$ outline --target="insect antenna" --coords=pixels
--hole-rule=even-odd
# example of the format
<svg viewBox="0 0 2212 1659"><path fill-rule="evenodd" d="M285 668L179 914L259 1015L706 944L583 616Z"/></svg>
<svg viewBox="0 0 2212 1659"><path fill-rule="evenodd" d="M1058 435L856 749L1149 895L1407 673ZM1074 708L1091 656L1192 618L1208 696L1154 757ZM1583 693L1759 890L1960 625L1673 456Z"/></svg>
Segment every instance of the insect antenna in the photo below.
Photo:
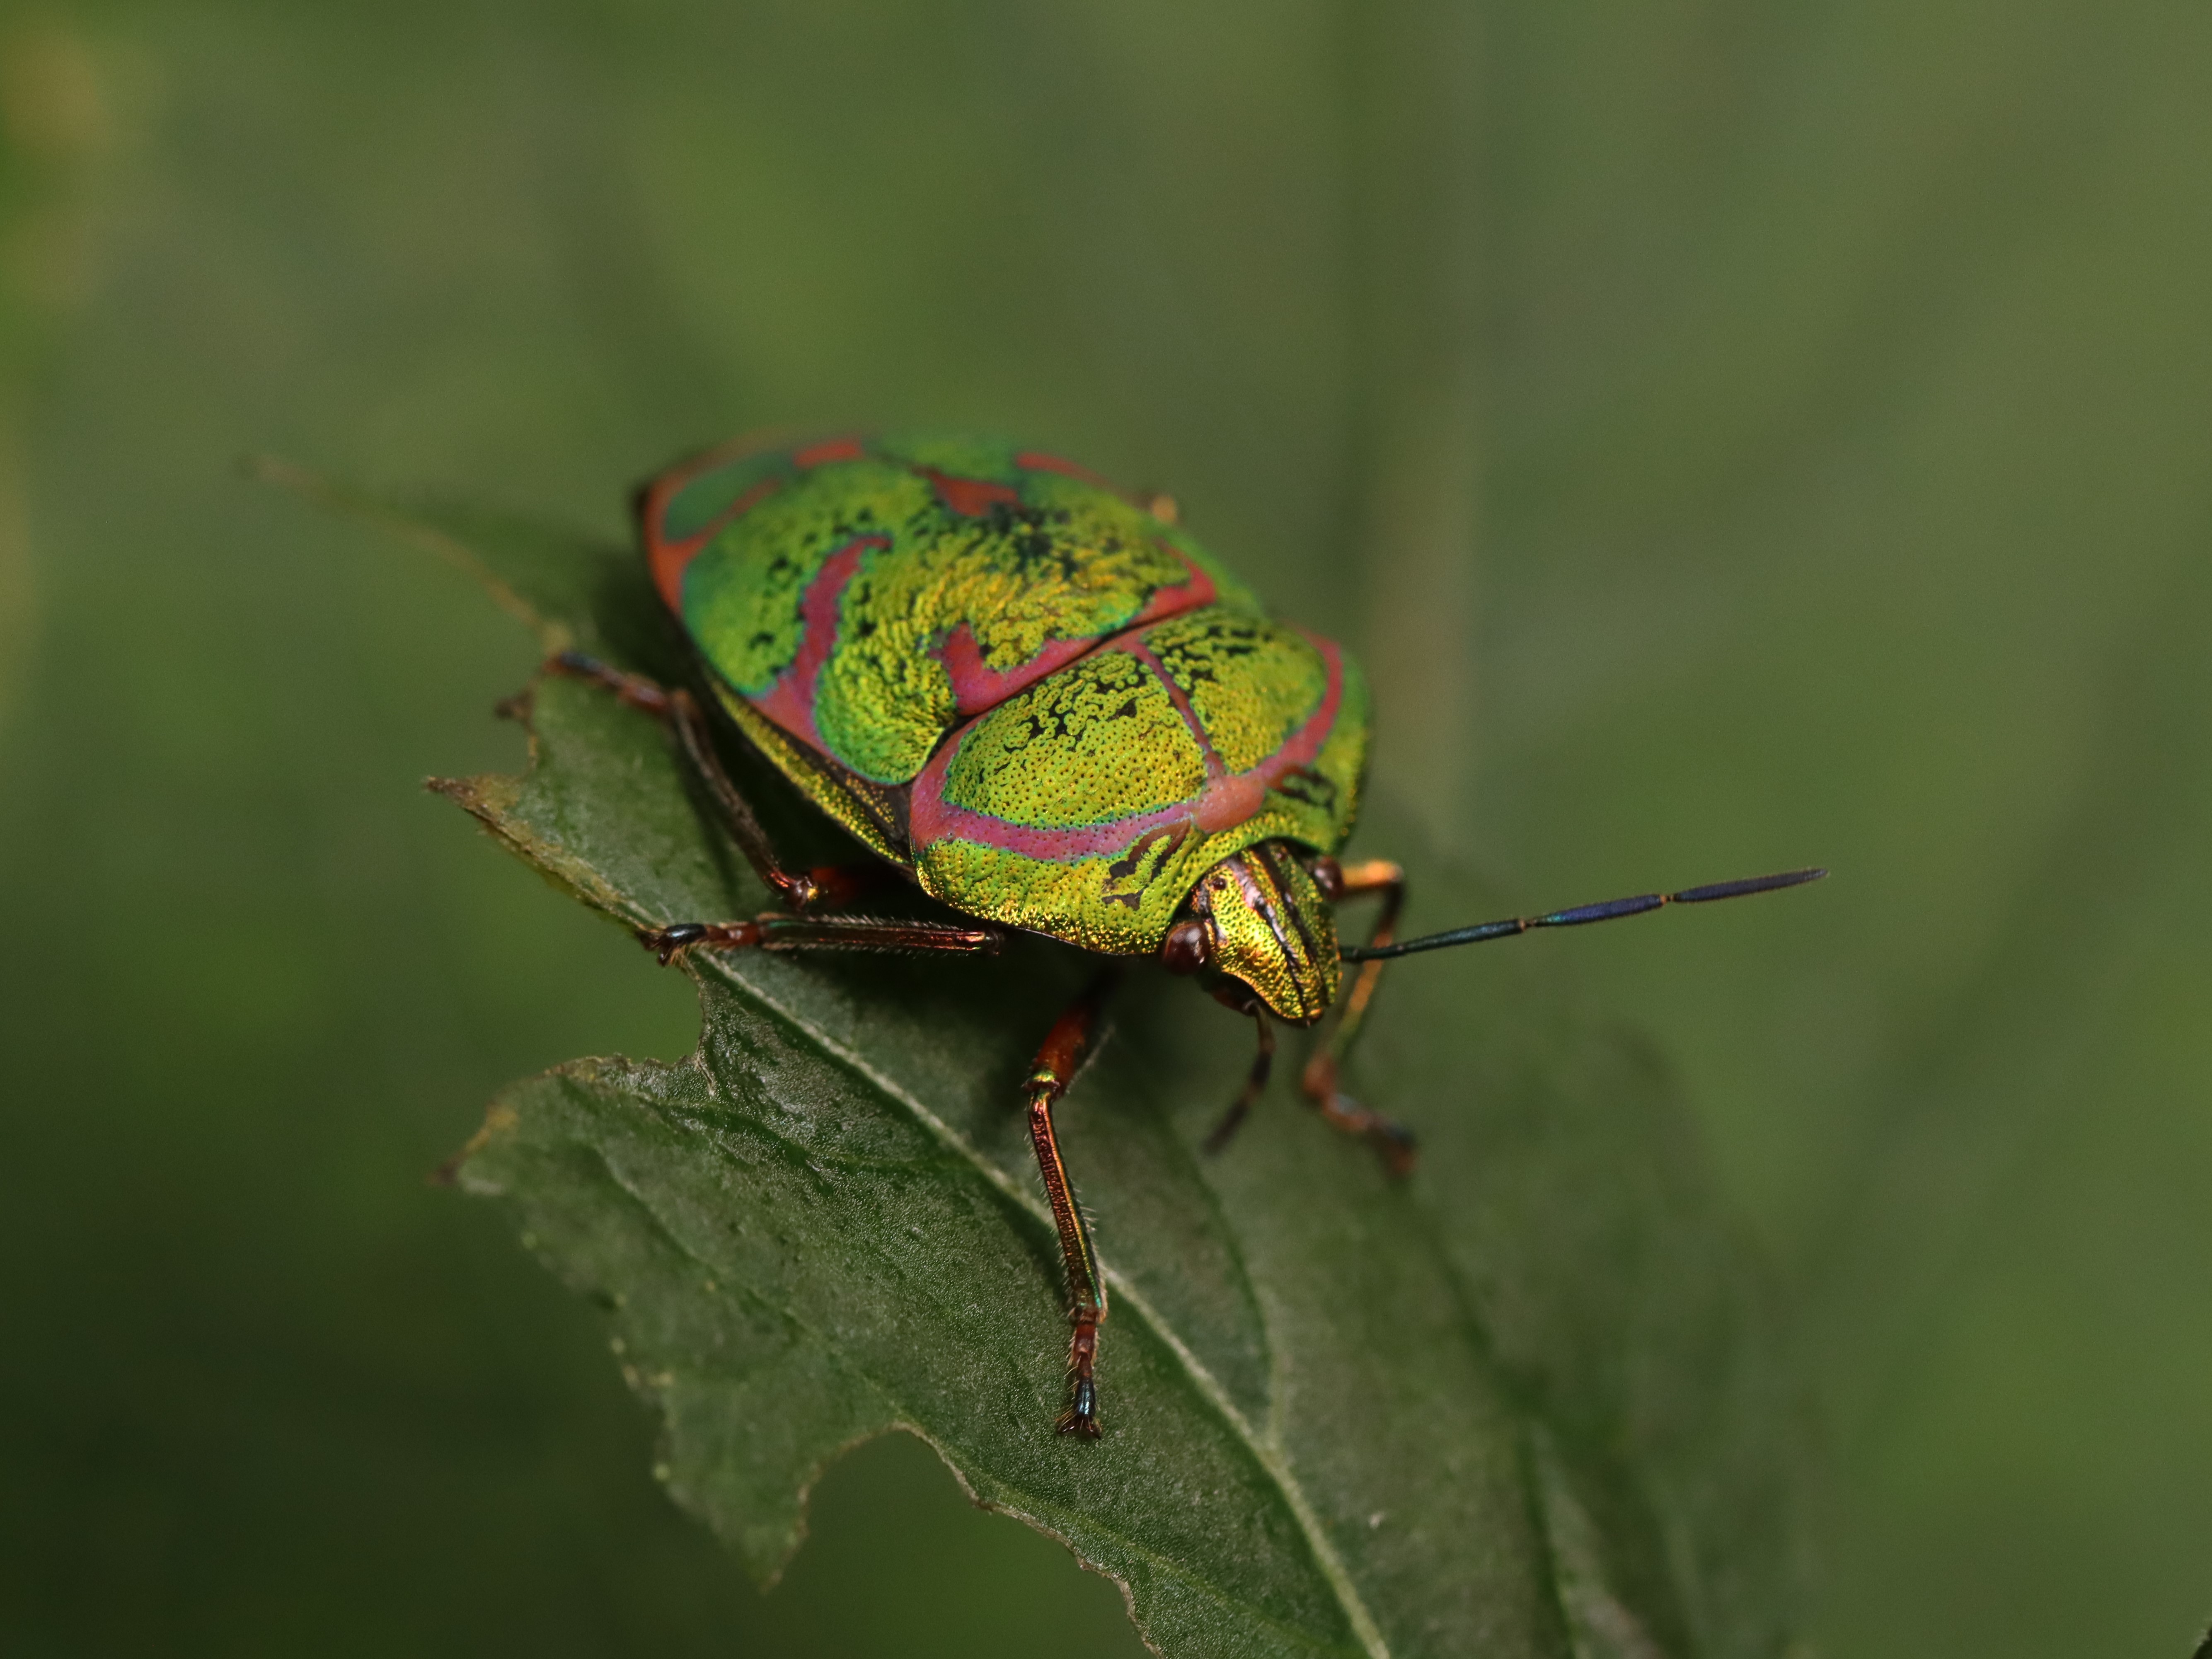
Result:
<svg viewBox="0 0 2212 1659"><path fill-rule="evenodd" d="M1342 947L1340 957L1347 962L1378 961L1425 951L1519 935L1540 928L1579 926L1639 915L1675 903L1696 903L1764 893L1818 880L1828 873L1825 868L1808 868L1775 874L1717 883L1665 894L1651 893L1575 907L1540 915L1490 921L1389 945Z"/></svg>

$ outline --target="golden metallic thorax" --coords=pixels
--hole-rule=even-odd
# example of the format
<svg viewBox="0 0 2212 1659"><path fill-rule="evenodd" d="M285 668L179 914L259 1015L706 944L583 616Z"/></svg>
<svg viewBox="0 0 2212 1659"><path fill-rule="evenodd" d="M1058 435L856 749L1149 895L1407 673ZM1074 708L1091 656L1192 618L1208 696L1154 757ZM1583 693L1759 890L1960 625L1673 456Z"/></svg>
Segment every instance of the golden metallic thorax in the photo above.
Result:
<svg viewBox="0 0 2212 1659"><path fill-rule="evenodd" d="M1192 914L1207 927L1210 967L1249 986L1276 1017L1291 1024L1310 1025L1319 1020L1337 996L1342 971L1332 908L1305 866L1282 841L1267 841L1223 860L1206 872L1191 896Z"/></svg>

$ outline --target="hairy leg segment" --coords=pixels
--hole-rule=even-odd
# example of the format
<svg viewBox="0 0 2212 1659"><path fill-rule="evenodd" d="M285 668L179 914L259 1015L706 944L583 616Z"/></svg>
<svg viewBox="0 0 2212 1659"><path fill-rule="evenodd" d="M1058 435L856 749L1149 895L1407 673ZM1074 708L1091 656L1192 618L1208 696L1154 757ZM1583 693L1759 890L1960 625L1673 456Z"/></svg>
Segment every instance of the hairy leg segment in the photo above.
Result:
<svg viewBox="0 0 2212 1659"><path fill-rule="evenodd" d="M1068 1404L1054 1427L1061 1434L1096 1439L1099 1433L1095 1370L1100 1327L1108 1314L1106 1293L1090 1235L1063 1163L1054 1128L1054 1108L1077 1072L1117 975L1111 970L1098 976L1059 1018L1044 1041L1025 1086L1030 1133L1058 1233L1066 1279L1072 1332L1068 1365Z"/></svg>
<svg viewBox="0 0 2212 1659"><path fill-rule="evenodd" d="M548 660L545 671L601 686L626 705L664 720L678 738L691 767L702 779L737 845L759 878L795 913L848 902L883 877L878 866L829 866L796 872L783 866L757 817L717 757L708 719L692 695L569 650ZM639 931L639 939L665 964L689 948L994 954L1003 940L997 930L925 921L854 916L768 913L744 922L682 922Z"/></svg>

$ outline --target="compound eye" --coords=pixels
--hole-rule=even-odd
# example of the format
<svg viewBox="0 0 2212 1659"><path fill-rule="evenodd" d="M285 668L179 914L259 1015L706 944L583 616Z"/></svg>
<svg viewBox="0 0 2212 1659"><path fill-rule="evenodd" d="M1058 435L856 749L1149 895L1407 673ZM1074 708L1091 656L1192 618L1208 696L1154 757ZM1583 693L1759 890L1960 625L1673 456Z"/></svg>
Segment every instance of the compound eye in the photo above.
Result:
<svg viewBox="0 0 2212 1659"><path fill-rule="evenodd" d="M1195 973L1206 965L1211 953L1207 930L1204 924L1192 919L1176 923L1169 931L1160 951L1160 959L1170 972L1183 975Z"/></svg>
<svg viewBox="0 0 2212 1659"><path fill-rule="evenodd" d="M1344 878L1340 865L1335 858L1325 854L1314 860L1310 867L1315 882L1325 898L1333 902L1340 902L1345 896Z"/></svg>

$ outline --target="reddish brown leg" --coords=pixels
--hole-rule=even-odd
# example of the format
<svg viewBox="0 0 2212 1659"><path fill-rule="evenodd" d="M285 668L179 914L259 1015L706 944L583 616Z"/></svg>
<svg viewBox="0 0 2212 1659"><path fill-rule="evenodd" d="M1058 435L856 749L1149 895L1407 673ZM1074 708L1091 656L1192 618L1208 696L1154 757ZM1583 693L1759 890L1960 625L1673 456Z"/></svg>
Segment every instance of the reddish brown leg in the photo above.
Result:
<svg viewBox="0 0 2212 1659"><path fill-rule="evenodd" d="M665 688L645 677L622 671L580 652L559 653L545 665L547 671L603 686L628 706L662 719L675 733L694 769L704 782L734 840L759 878L795 911L849 902L883 874L879 866L823 866L798 873L783 869L759 820L719 761L708 718L688 690Z"/></svg>
<svg viewBox="0 0 2212 1659"><path fill-rule="evenodd" d="M1275 1046L1274 1033L1264 1011L1255 1001L1248 1009L1255 1019L1257 1034L1257 1050L1242 1091L1204 1142L1204 1150L1210 1154L1219 1152L1239 1129L1264 1091L1271 1073Z"/></svg>
<svg viewBox="0 0 2212 1659"><path fill-rule="evenodd" d="M1383 963L1362 963L1340 1018L1305 1066L1300 1085L1328 1121L1342 1131L1364 1138L1376 1146L1394 1175L1409 1174L1417 1158L1417 1144L1412 1131L1345 1095L1338 1086L1340 1066L1361 1026L1375 994ZM1371 860L1342 868L1336 875L1334 891L1323 884L1332 900L1379 893L1383 904L1370 944L1390 943L1404 901L1405 882L1401 867L1387 860Z"/></svg>
<svg viewBox="0 0 2212 1659"><path fill-rule="evenodd" d="M683 923L638 932L640 941L656 954L664 965L685 949L696 947L720 950L757 948L770 951L824 951L901 953L941 952L994 955L1005 939L996 929L913 921L860 917L802 917L766 913L750 921L729 923Z"/></svg>
<svg viewBox="0 0 2212 1659"><path fill-rule="evenodd" d="M1099 1328L1107 1316L1106 1292L1087 1227L1069 1182L1056 1139L1052 1109L1075 1073L1115 975L1102 975L1059 1018L1046 1038L1025 1087L1030 1136L1060 1238L1066 1278L1072 1335L1068 1365L1069 1405L1055 1425L1057 1433L1096 1439L1099 1433L1095 1372Z"/></svg>

